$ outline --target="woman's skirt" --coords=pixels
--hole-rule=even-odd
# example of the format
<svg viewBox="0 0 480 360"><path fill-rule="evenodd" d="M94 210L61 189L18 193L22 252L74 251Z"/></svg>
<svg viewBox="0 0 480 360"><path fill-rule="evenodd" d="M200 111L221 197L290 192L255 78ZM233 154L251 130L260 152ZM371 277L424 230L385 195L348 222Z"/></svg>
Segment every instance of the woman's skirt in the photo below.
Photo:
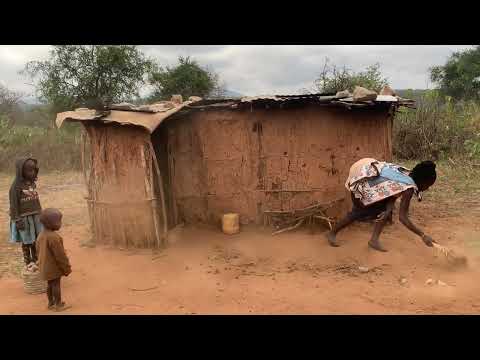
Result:
<svg viewBox="0 0 480 360"><path fill-rule="evenodd" d="M350 211L350 215L355 216L356 219L360 221L378 220L383 218L387 205L389 198L380 201L366 206L362 204L362 202L351 193L352 203L352 210Z"/></svg>
<svg viewBox="0 0 480 360"><path fill-rule="evenodd" d="M386 199L399 195L408 189L413 188L417 194L418 190L412 178L408 174L408 170L400 166L393 164L379 161L369 158L360 160L351 166L348 178L344 186L352 193L354 198L360 201L363 206L368 207L383 202L386 204Z"/></svg>

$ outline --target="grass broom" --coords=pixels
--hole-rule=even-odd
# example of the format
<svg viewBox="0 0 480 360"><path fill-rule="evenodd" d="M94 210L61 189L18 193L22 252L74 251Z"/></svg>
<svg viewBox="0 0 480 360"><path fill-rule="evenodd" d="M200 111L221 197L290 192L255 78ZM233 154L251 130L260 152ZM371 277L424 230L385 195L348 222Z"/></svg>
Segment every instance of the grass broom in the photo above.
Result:
<svg viewBox="0 0 480 360"><path fill-rule="evenodd" d="M455 265L466 265L467 261L467 259L465 256L456 254L453 250L445 246L443 246L437 243L433 242L433 246L436 251L441 255L449 262Z"/></svg>

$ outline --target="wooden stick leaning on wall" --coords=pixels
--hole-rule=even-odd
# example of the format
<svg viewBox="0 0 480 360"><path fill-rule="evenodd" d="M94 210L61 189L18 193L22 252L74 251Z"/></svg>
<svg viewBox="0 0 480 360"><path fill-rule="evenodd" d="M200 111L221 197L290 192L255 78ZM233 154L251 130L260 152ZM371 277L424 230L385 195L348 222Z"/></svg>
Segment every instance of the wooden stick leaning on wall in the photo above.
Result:
<svg viewBox="0 0 480 360"><path fill-rule="evenodd" d="M168 223L166 209L166 202L163 185L163 181L162 177L153 145L152 144L150 140L148 143L157 174L158 182L161 198L162 204L163 226L163 245L166 247L167 243Z"/></svg>
<svg viewBox="0 0 480 360"><path fill-rule="evenodd" d="M169 179L168 179L170 186L170 190L171 196L170 196L173 213L173 222L174 226L178 225L178 211L176 201L175 191L175 187L173 184L174 173L175 169L174 164L173 157L169 155L171 152L171 146L170 142L167 146L167 150L168 166L169 170L168 171L168 175Z"/></svg>
<svg viewBox="0 0 480 360"><path fill-rule="evenodd" d="M97 228L96 213L96 206L95 202L97 199L95 188L95 174L94 155L94 151L91 147L90 151L90 172L88 180L86 183L90 200L91 200L91 224L92 228L91 230L95 243L99 242L98 235L99 233ZM90 132L86 130L88 130L84 124L84 130L89 134L90 144L92 148L92 141L97 135L93 127L90 127ZM85 169L85 175L87 175L86 172L86 166Z"/></svg>
<svg viewBox="0 0 480 360"><path fill-rule="evenodd" d="M112 139L111 128L107 127L104 131L103 154L103 168L106 172L104 180L104 185L113 188L117 185L118 181L116 174L116 170L114 161L115 157L114 152L110 151L109 146L110 139ZM108 207L103 207L103 212L104 216L103 223L108 225L108 229L107 238L109 239L109 243L113 243L117 247L119 237L117 237L118 229L118 224L116 227L115 220L115 209ZM125 242L122 246L128 248L127 237ZM109 163L111 163L111 167L108 167ZM107 175L111 172L111 176ZM122 230L123 232L123 225Z"/></svg>
<svg viewBox="0 0 480 360"><path fill-rule="evenodd" d="M147 164L145 152L145 145L140 143L139 148L140 155L141 161L141 165L144 172L143 173L144 186L145 196L147 198L151 198L152 196L150 192L150 176ZM147 234L146 238L146 242L147 246L148 247L150 240L150 238ZM155 221L154 217L154 213L152 210L152 215L153 221ZM157 236L157 234L154 235Z"/></svg>
<svg viewBox="0 0 480 360"><path fill-rule="evenodd" d="M148 197L152 198L151 207L152 205L152 213L155 231L156 239L156 246L159 247L161 246L161 237L158 222L158 213L157 206L155 198L154 186L153 167L153 159L152 155L149 156L148 163L148 168L146 163L147 159L145 155L145 148L143 144L139 147L141 148L142 164L145 170L146 177L145 178L145 187L146 193ZM149 153L151 151L149 147Z"/></svg>
<svg viewBox="0 0 480 360"><path fill-rule="evenodd" d="M88 201L89 200L91 199L91 193L88 180L85 159L86 146L85 141L85 129L83 128L82 127L80 135L81 157L81 163L85 186L87 188L87 207L89 216L91 232L93 237L94 235L93 216L92 210L92 206L91 201Z"/></svg>
<svg viewBox="0 0 480 360"><path fill-rule="evenodd" d="M152 156L150 156L149 163L149 172L150 180L149 178L150 188L150 193L153 199L155 199L151 201L154 218L154 224L157 243L156 244L157 248L161 248L162 244L159 225L158 222L159 215L158 212L158 200L156 199L154 187L153 164L154 160Z"/></svg>
<svg viewBox="0 0 480 360"><path fill-rule="evenodd" d="M144 143L139 145L141 156L141 161L142 167L144 171L144 181L146 198L152 198L151 189L150 182L151 184L151 175L149 163L147 165L147 157L145 154L145 147ZM148 231L146 237L146 244L148 248L151 244L150 231ZM155 239L154 244L158 243L158 234L155 230ZM155 225L155 213L152 207L152 218ZM153 207L153 204L150 205Z"/></svg>
<svg viewBox="0 0 480 360"><path fill-rule="evenodd" d="M91 183L93 184L92 191L94 203L95 222L96 236L102 244L110 244L107 242L108 238L105 229L105 222L106 214L105 207L101 206L97 206L97 202L102 189L105 185L105 180L104 163L103 159L105 155L106 132L105 129L92 127L92 130L95 135L95 151L92 151L93 174L91 174Z"/></svg>
<svg viewBox="0 0 480 360"><path fill-rule="evenodd" d="M115 243L119 240L116 239L120 238L118 230L118 223L124 224L124 222L118 218L118 213L114 208L109 208L107 214L110 227L110 235L113 239ZM113 155L110 160L111 162L111 169L112 175L109 180L111 182L110 186L114 186L118 188L119 182L115 160L115 155ZM122 244L126 244L126 237L121 239L125 239ZM123 227L120 232L123 234ZM112 154L112 152L109 153Z"/></svg>

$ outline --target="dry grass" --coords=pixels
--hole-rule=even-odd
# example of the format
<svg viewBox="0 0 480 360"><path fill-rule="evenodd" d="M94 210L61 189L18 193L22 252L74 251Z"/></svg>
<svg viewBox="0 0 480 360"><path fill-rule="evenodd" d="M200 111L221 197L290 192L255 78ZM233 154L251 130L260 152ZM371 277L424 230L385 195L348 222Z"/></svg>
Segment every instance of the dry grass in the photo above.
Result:
<svg viewBox="0 0 480 360"><path fill-rule="evenodd" d="M88 220L86 206L84 198L85 194L82 175L79 172L52 172L48 174L40 174L39 181L39 190L41 202L43 207L57 207L63 212L67 214L64 220L64 226L68 226L78 224L87 224ZM20 245L8 243L9 231L8 227L9 219L9 215L8 190L13 180L13 174L0 173L0 260L6 258L8 262L7 268L7 272L12 275L20 277L23 266L23 260Z"/></svg>
<svg viewBox="0 0 480 360"><path fill-rule="evenodd" d="M395 116L393 136L393 151L396 157L406 159L428 158L435 155L443 159L448 159L448 157L468 156L480 159L480 104L473 102L459 102L455 103L443 98L436 91L429 91L422 98L417 99L417 109L403 109Z"/></svg>
<svg viewBox="0 0 480 360"><path fill-rule="evenodd" d="M80 169L81 164L80 159L80 133L78 128L67 127L66 129L58 130L54 130L46 128L18 126L10 128L0 121L0 163L0 171L6 171L13 170L15 165L15 160L20 157L29 156L36 158L38 160L42 170L51 170Z"/></svg>
<svg viewBox="0 0 480 360"><path fill-rule="evenodd" d="M480 204L480 166L477 166L473 163L466 160L446 161L437 161L437 182L427 191L429 199L438 204L443 204L447 203L451 206L463 206L470 203L475 204ZM411 169L419 162L417 161L402 161L398 160L397 162Z"/></svg>
<svg viewBox="0 0 480 360"><path fill-rule="evenodd" d="M438 161L437 166L437 183L426 193L425 200L420 206L425 207L428 211L422 211L418 214L428 214L428 216L445 217L456 215L461 215L466 211L470 214L480 210L480 167L464 162ZM40 198L44 207L59 207L62 212L66 213L65 220L65 226L74 225L88 225L88 215L84 197L86 193L81 173L71 171L69 172L56 172L40 175L39 184ZM13 174L0 173L0 256L5 255L9 257L9 272L17 276L21 275L22 260L20 247L7 242L8 238L8 189L13 179ZM475 232L470 235L465 234L465 244L479 250L480 243ZM409 168L413 168L417 161L395 161Z"/></svg>
<svg viewBox="0 0 480 360"><path fill-rule="evenodd" d="M23 260L20 247L19 245L9 243L8 238L9 234L5 231L1 231L0 234L1 243L0 244L0 260L6 260L6 266L4 274L0 273L0 277L5 274L8 274L20 277L23 265Z"/></svg>

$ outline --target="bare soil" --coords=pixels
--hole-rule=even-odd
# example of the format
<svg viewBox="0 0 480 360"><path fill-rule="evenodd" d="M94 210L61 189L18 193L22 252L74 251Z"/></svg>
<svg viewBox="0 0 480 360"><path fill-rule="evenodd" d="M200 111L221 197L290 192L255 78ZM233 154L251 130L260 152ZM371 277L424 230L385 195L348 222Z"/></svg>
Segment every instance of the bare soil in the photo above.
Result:
<svg viewBox="0 0 480 360"><path fill-rule="evenodd" d="M329 248L320 227L313 233L306 229L271 237L269 229L244 227L240 234L232 236L223 235L218 228L186 226L172 233L170 247L164 251L116 249L101 246L89 247L83 245L91 238L81 174L47 174L40 178L39 187L43 207L59 207L64 214L64 226L61 231L74 272L62 281L63 297L73 307L63 314L476 314L480 312L480 206L478 193L460 193L448 198L446 185L435 193L425 195L423 203L413 203L412 219L439 243L453 248L468 257L469 263L467 268L454 268L400 224L396 215L395 224L386 228L382 239L389 252L381 253L368 249L367 244L372 228L371 224L357 224L339 234L340 248ZM0 277L0 314L53 314L46 309L46 295L29 295L24 292L19 272L21 262L19 246L8 244L8 189L12 178L3 174L0 178L0 257L8 260L8 269Z"/></svg>

